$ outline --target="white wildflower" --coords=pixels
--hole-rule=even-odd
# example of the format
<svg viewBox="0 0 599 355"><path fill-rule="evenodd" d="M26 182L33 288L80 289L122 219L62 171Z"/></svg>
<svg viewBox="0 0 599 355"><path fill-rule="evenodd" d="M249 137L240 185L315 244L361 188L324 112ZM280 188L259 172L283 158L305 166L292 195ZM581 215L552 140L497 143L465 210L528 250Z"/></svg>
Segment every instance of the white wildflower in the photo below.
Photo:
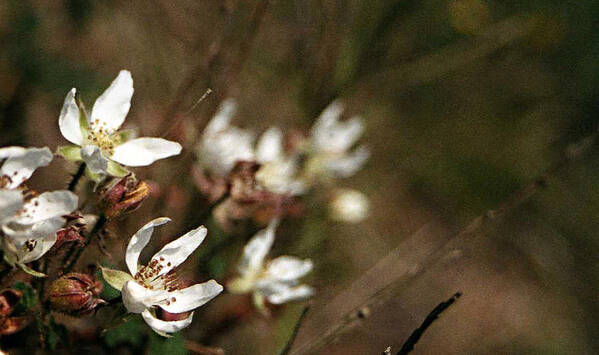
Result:
<svg viewBox="0 0 599 355"><path fill-rule="evenodd" d="M62 135L76 146L68 146L59 148L59 153L69 160L84 161L87 165L88 171L96 180L108 175L121 177L129 173L119 164L132 167L149 165L157 160L180 154L182 148L180 144L160 138L150 138L146 137L131 139L130 132L126 131L118 132L130 108L133 91L133 81L129 71L122 70L111 84L95 102L89 118L83 107L79 106L75 99L76 91L74 87L67 95L59 119L59 125Z"/></svg>
<svg viewBox="0 0 599 355"><path fill-rule="evenodd" d="M308 259L304 260L289 256L281 256L265 264L265 258L272 246L277 225L276 219L265 229L258 232L248 243L245 247L238 269L240 276L229 283L228 288L230 292L240 294L252 292L256 306L264 312L264 299L273 304L282 304L290 301L306 299L313 295L314 291L310 286L299 284L298 280L310 272L313 267L312 262Z"/></svg>
<svg viewBox="0 0 599 355"><path fill-rule="evenodd" d="M369 214L369 200L364 194L358 191L350 189L339 189L333 193L333 197L329 205L329 215L334 220L351 223L358 223L365 219Z"/></svg>
<svg viewBox="0 0 599 355"><path fill-rule="evenodd" d="M40 258L53 246L57 238L56 233L65 223L63 216L75 211L78 204L78 197L70 191L58 191L46 192L24 202L23 197L19 191L0 190L0 203L2 210L0 220L2 231L4 235L2 239L2 248L4 252L4 258L9 264L18 266L35 276L45 276L28 268L25 264Z"/></svg>
<svg viewBox="0 0 599 355"><path fill-rule="evenodd" d="M253 142L254 138L253 133L235 126L229 125L236 110L236 102L232 99L228 99L222 102L217 112L204 130L197 152L201 163L204 168L214 174L223 177L228 174L238 161L249 161L254 160Z"/></svg>
<svg viewBox="0 0 599 355"><path fill-rule="evenodd" d="M130 274L117 270L102 268L103 276L108 283L122 293L123 303L129 312L141 314L146 323L155 331L162 335L177 332L192 323L193 311L185 319L173 321L160 320L156 315L157 307L169 313L185 313L203 305L218 295L224 289L214 280L184 288L183 289L173 270L187 259L190 254L201 244L207 234L206 228L202 226L195 229L166 245L157 253L153 256L148 264L142 266L138 265L138 259L143 248L149 243L154 227L167 223L171 219L163 217L155 219L143 226L131 239L126 250L126 263Z"/></svg>
<svg viewBox="0 0 599 355"><path fill-rule="evenodd" d="M364 129L364 124L362 119L358 117L353 117L348 120L343 122L339 120L344 108L340 101L334 101L325 109L312 127L311 136L311 151L312 155L308 165L311 174L316 175L324 174L334 177L348 177L353 175L362 167L369 157L369 151L365 146L360 146L352 150L350 150L362 134Z"/></svg>
<svg viewBox="0 0 599 355"><path fill-rule="evenodd" d="M25 181L30 178L34 171L39 167L47 166L52 160L53 156L49 148L27 148L12 146L8 147L0 148L0 161L3 161L0 171L0 187L7 189L15 189Z"/></svg>
<svg viewBox="0 0 599 355"><path fill-rule="evenodd" d="M279 128L273 127L263 133L258 142L256 148L256 160L262 165L256 174L256 180L266 189L274 193L281 194L300 195L306 191L306 184L297 177L298 167L297 158L292 156L286 156L284 152L283 141L283 133Z"/></svg>

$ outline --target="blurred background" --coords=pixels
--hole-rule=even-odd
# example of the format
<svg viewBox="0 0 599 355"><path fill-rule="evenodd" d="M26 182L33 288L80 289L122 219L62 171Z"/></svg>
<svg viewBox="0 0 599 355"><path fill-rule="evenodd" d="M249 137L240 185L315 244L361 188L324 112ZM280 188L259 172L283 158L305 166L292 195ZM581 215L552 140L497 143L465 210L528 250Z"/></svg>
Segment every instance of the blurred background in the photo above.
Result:
<svg viewBox="0 0 599 355"><path fill-rule="evenodd" d="M139 129L140 135L176 139L184 145L183 155L135 171L155 184L154 196L126 220L111 223L105 245L110 255L97 254L105 263L122 267L122 244L146 221L165 214L175 221L156 234L166 241L198 224L203 202L191 177L194 143L221 100L232 96L240 102L235 124L260 132L272 125L289 129L308 129L321 111L335 98L343 98L349 114L360 114L368 125L362 141L373 151L370 161L356 177L338 181L339 186L359 189L371 198L370 218L360 224L344 224L328 220L324 196L317 191L304 199L306 215L283 222L273 253L313 258L316 266L308 281L318 290L291 353L378 354L391 345L395 351L436 305L458 291L464 294L424 335L413 353L432 354L445 353L590 354L599 352L599 257L599 238L599 150L593 144L599 116L599 3L591 0L566 1L416 0L327 1L161 0L131 1L105 0L3 0L0 5L0 145L58 146L66 144L58 129L57 120L66 92L76 86L88 108L122 68L132 71L135 93L126 126ZM247 297L224 294L197 311L193 325L170 341L148 334L143 323L134 321L100 334L104 315L89 319L56 318L74 331L68 350L126 353L196 353L203 345L223 348L227 354L277 354L289 337L304 305L299 303L278 307L268 319L253 311ZM213 221L208 221L209 237L186 271L196 279L215 278L222 283L232 276L242 247L250 234L228 240ZM39 170L30 184L39 190L64 188L75 166L57 157L49 168ZM496 216L490 212L527 186L531 193ZM200 104L194 105L209 87L213 92Z"/></svg>

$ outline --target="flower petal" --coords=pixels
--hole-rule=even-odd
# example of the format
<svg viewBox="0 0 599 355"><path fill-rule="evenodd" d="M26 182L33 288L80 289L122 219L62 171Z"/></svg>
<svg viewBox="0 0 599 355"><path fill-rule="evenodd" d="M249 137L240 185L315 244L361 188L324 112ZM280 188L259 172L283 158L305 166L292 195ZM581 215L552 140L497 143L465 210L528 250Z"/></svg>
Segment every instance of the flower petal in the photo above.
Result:
<svg viewBox="0 0 599 355"><path fill-rule="evenodd" d="M137 273L139 256L144 247L148 244L155 226L160 226L172 220L166 217L160 217L162 218L157 218L147 223L134 234L128 244L126 251L126 263L131 274L134 275Z"/></svg>
<svg viewBox="0 0 599 355"><path fill-rule="evenodd" d="M241 275L245 276L256 273L261 271L264 259L268 253L274 241L276 228L278 225L278 220L274 219L268 226L268 227L256 233L244 248L242 257L238 266L238 270Z"/></svg>
<svg viewBox="0 0 599 355"><path fill-rule="evenodd" d="M296 287L284 288L281 292L272 294L267 296L268 301L273 304L280 304L292 301L296 301L306 299L310 297L314 294L314 290L312 287L305 285L300 285Z"/></svg>
<svg viewBox="0 0 599 355"><path fill-rule="evenodd" d="M207 230L204 226L200 226L166 245L157 253L153 256L152 260L157 262L164 267L160 270L158 274L161 275L165 274L185 261L190 254L203 242L207 234Z"/></svg>
<svg viewBox="0 0 599 355"><path fill-rule="evenodd" d="M99 147L92 145L85 145L81 150L81 156L83 160L86 164L88 169L94 174L99 175L104 175L107 173L108 159L103 155L101 150Z"/></svg>
<svg viewBox="0 0 599 355"><path fill-rule="evenodd" d="M174 333L179 331L185 328L191 324L193 317L193 312L186 318L182 320L176 321L164 321L157 318L148 310L144 310L141 314L146 323L154 330L159 333Z"/></svg>
<svg viewBox="0 0 599 355"><path fill-rule="evenodd" d="M124 283L121 292L123 303L129 312L134 313L141 313L146 309L160 303L168 298L168 292L165 290L151 290L133 280Z"/></svg>
<svg viewBox="0 0 599 355"><path fill-rule="evenodd" d="M318 151L337 153L341 153L347 151L357 140L362 135L364 128L364 124L362 119L358 117L354 117L344 122L338 120L343 110L343 106L339 101L335 101L328 106L323 112L314 125L312 129L312 135L314 148Z"/></svg>
<svg viewBox="0 0 599 355"><path fill-rule="evenodd" d="M279 281L287 281L296 280L304 276L313 269L312 261L308 259L304 260L296 257L288 256L281 256L271 261L267 267L265 279L266 278Z"/></svg>
<svg viewBox="0 0 599 355"><path fill-rule="evenodd" d="M367 161L370 155L369 151L365 146L360 146L351 152L345 155L327 160L325 167L329 173L335 177L344 178L349 177L357 173Z"/></svg>
<svg viewBox="0 0 599 355"><path fill-rule="evenodd" d="M75 100L76 89L72 88L66 96L59 118L59 128L64 138L77 145L82 145L83 139L79 122L79 109Z"/></svg>
<svg viewBox="0 0 599 355"><path fill-rule="evenodd" d="M256 150L256 157L257 161L261 163L272 162L276 160L283 159L283 134L281 130L277 127L271 127L263 133L257 143Z"/></svg>
<svg viewBox="0 0 599 355"><path fill-rule="evenodd" d="M312 127L311 134L315 148L318 150L325 150L329 145L329 141L331 133L342 114L344 107L340 100L334 101L325 108Z"/></svg>
<svg viewBox="0 0 599 355"><path fill-rule="evenodd" d="M112 156L112 160L127 166L146 166L151 164L155 161L161 159L180 154L182 148L180 144L160 138L151 138L145 137L131 140L116 147Z"/></svg>
<svg viewBox="0 0 599 355"><path fill-rule="evenodd" d="M217 111L204 130L204 135L213 135L223 131L227 129L236 111L237 104L234 99L229 98L223 101L220 105Z"/></svg>
<svg viewBox="0 0 599 355"><path fill-rule="evenodd" d="M92 129L96 131L103 129L107 130L112 133L118 129L123 123L131 105L131 99L134 91L133 86L133 82L130 71L125 70L121 70L116 78L100 97L95 102L92 110L91 119Z"/></svg>
<svg viewBox="0 0 599 355"><path fill-rule="evenodd" d="M174 291L169 293L170 303L166 305L164 304L158 305L164 310L171 313L181 313L189 311L201 306L211 300L223 291L223 287L214 280L209 281L204 283L192 285L192 286L179 290Z"/></svg>
<svg viewBox="0 0 599 355"><path fill-rule="evenodd" d="M0 189L0 224L3 224L5 220L11 218L22 208L23 204L23 197L22 192L18 190L14 190Z"/></svg>
<svg viewBox="0 0 599 355"><path fill-rule="evenodd" d="M32 224L21 224L12 222L2 225L2 231L8 236L9 236L19 243L24 243L32 240L39 241L49 236L55 236L56 232L64 225L65 221L61 216L57 216Z"/></svg>
<svg viewBox="0 0 599 355"><path fill-rule="evenodd" d="M55 217L59 217L70 213L76 209L78 204L78 196L71 192L64 190L57 191L45 192L27 202L14 221L21 224L31 224L43 221Z"/></svg>
<svg viewBox="0 0 599 355"><path fill-rule="evenodd" d="M46 166L52 161L53 157L52 153L49 148L32 148L9 147L0 149L0 158L6 158L6 160L0 169L0 174L10 178L10 182L6 187L10 189L16 188L16 187L29 178L38 167Z"/></svg>

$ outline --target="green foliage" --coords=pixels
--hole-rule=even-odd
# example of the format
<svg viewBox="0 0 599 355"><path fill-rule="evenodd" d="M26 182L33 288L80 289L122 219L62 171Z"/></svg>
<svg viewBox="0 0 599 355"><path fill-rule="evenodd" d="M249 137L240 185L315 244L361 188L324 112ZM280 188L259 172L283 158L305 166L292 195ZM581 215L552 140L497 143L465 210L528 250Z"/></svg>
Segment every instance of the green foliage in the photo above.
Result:
<svg viewBox="0 0 599 355"><path fill-rule="evenodd" d="M64 343L62 344L67 344L68 335L66 327L63 325L55 322L53 317L50 317L49 325L42 325L41 328L45 335L45 344L47 348L51 350L55 350L59 344Z"/></svg>
<svg viewBox="0 0 599 355"><path fill-rule="evenodd" d="M150 355L158 355L167 354L172 355L187 354L184 344L183 337L178 333L173 336L174 337L166 338L162 337L157 334L153 332L150 336L148 347Z"/></svg>
<svg viewBox="0 0 599 355"><path fill-rule="evenodd" d="M13 313L15 315L23 313L33 308L37 303L36 293L34 289L28 284L21 282L15 282L12 287L13 289L18 290L23 292L23 295L19 302L15 307Z"/></svg>
<svg viewBox="0 0 599 355"><path fill-rule="evenodd" d="M129 344L135 347L142 346L147 327L141 319L140 317L135 317L114 328L107 330L104 334L104 342L109 347L115 347L119 345Z"/></svg>

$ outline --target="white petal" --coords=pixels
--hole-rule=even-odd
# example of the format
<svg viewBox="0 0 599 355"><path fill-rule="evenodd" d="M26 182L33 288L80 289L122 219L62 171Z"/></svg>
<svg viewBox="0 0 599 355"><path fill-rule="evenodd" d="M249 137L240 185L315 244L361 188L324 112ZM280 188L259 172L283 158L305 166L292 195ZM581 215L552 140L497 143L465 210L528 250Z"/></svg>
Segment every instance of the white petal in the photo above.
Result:
<svg viewBox="0 0 599 355"><path fill-rule="evenodd" d="M272 162L283 158L283 134L281 130L277 127L272 127L265 131L257 142L256 153L256 158L258 162L263 163L268 162Z"/></svg>
<svg viewBox="0 0 599 355"><path fill-rule="evenodd" d="M193 313L189 315L189 317L182 320L174 321L164 321L157 318L148 310L142 311L142 316L146 323L154 330L158 332L167 333L174 333L179 331L185 328L191 324L193 316Z"/></svg>
<svg viewBox="0 0 599 355"><path fill-rule="evenodd" d="M47 234L42 238L37 240L36 244L32 251L27 253L23 259L19 261L23 263L28 263L37 260L47 253L50 249L57 241L56 230L53 233Z"/></svg>
<svg viewBox="0 0 599 355"><path fill-rule="evenodd" d="M52 161L53 157L52 153L47 147L41 148L32 148L8 147L0 149L0 157L6 159L0 170L0 174L10 178L10 183L5 187L10 188L15 188L30 177L38 167L46 166Z"/></svg>
<svg viewBox="0 0 599 355"><path fill-rule="evenodd" d="M63 216L70 213L76 209L78 204L78 196L71 192L64 190L59 191L45 192L27 202L19 213L19 216L14 221L21 224L33 224L50 218Z"/></svg>
<svg viewBox="0 0 599 355"><path fill-rule="evenodd" d="M150 239L154 229L154 227L162 225L170 221L170 218L164 217L160 217L162 218L157 218L151 221L146 224L135 233L129 242L126 251L126 263L131 274L134 275L137 273L138 265L138 261L140 254L143 249L148 243Z"/></svg>
<svg viewBox="0 0 599 355"><path fill-rule="evenodd" d="M122 288L121 292L123 303L129 312L134 313L141 313L147 308L160 303L168 297L168 292L164 290L151 290L141 285L135 281L126 281Z"/></svg>
<svg viewBox="0 0 599 355"><path fill-rule="evenodd" d="M239 273L244 276L261 271L264 259L268 253L274 241L276 228L278 225L278 220L275 219L270 223L268 227L256 233L244 248L242 257L238 266Z"/></svg>
<svg viewBox="0 0 599 355"><path fill-rule="evenodd" d="M281 256L271 261L267 267L265 278L281 281L285 281L296 280L304 276L313 269L313 265L310 259L303 260L297 257L285 256Z"/></svg>
<svg viewBox="0 0 599 355"><path fill-rule="evenodd" d="M214 116L210 121L204 130L204 135L212 135L227 129L236 111L236 103L234 99L229 98L222 102Z"/></svg>
<svg viewBox="0 0 599 355"><path fill-rule="evenodd" d="M50 236L55 236L56 232L64 225L65 221L62 217L57 216L32 224L21 224L13 222L6 224L2 226L2 231L15 240L23 243L29 240L41 240Z"/></svg>
<svg viewBox="0 0 599 355"><path fill-rule="evenodd" d="M114 132L122 125L130 108L133 91L133 81L130 72L126 70L121 70L117 77L96 101L93 107L91 117L91 123L100 122L92 127L93 131L102 128L109 130L109 132Z"/></svg>
<svg viewBox="0 0 599 355"><path fill-rule="evenodd" d="M13 217L17 212L17 211L21 209L23 205L23 196L21 191L16 190L12 190L0 189L0 224L4 223L4 221L8 219Z"/></svg>
<svg viewBox="0 0 599 355"><path fill-rule="evenodd" d="M219 132L217 134L205 136L202 139L198 154L204 166L217 175L224 176L228 174L238 161L249 161L254 159L254 150L253 145L254 135L249 131L235 127L229 127L227 130Z"/></svg>
<svg viewBox="0 0 599 355"><path fill-rule="evenodd" d="M300 286L288 288L279 293L275 293L267 296L268 301L273 304L280 304L292 301L296 301L306 299L310 297L315 293L312 287L305 285L300 285Z"/></svg>
<svg viewBox="0 0 599 355"><path fill-rule="evenodd" d="M59 118L59 127L63 137L72 143L79 145L83 143L83 138L79 122L79 109L75 100L76 89L72 88L66 96Z"/></svg>
<svg viewBox="0 0 599 355"><path fill-rule="evenodd" d="M365 146L360 146L353 151L345 155L338 157L334 157L326 161L325 167L329 174L335 177L343 178L352 176L359 171L366 162L370 156L369 150Z"/></svg>
<svg viewBox="0 0 599 355"><path fill-rule="evenodd" d="M200 226L166 245L157 253L153 256L152 260L155 260L164 267L159 271L159 275L165 274L185 261L190 254L203 242L207 234L207 230L204 226Z"/></svg>
<svg viewBox="0 0 599 355"><path fill-rule="evenodd" d="M181 313L189 311L201 306L211 300L223 291L223 287L214 280L209 281L204 283L198 284L179 290L169 292L170 302L169 304L160 304L159 306L166 311L172 313ZM175 301L172 301L174 297Z"/></svg>
<svg viewBox="0 0 599 355"><path fill-rule="evenodd" d="M313 125L311 135L313 139L313 143L317 150L322 150L328 147L331 133L338 121L344 109L344 106L340 100L336 100L326 107Z"/></svg>
<svg viewBox="0 0 599 355"><path fill-rule="evenodd" d="M151 164L155 161L161 159L180 154L182 148L180 144L160 138L150 138L145 137L131 140L116 147L112 156L112 160L127 166L146 166Z"/></svg>
<svg viewBox="0 0 599 355"><path fill-rule="evenodd" d="M103 155L101 150L99 147L92 145L86 145L81 150L81 156L86 164L88 169L94 174L99 175L104 175L107 173L108 159Z"/></svg>

